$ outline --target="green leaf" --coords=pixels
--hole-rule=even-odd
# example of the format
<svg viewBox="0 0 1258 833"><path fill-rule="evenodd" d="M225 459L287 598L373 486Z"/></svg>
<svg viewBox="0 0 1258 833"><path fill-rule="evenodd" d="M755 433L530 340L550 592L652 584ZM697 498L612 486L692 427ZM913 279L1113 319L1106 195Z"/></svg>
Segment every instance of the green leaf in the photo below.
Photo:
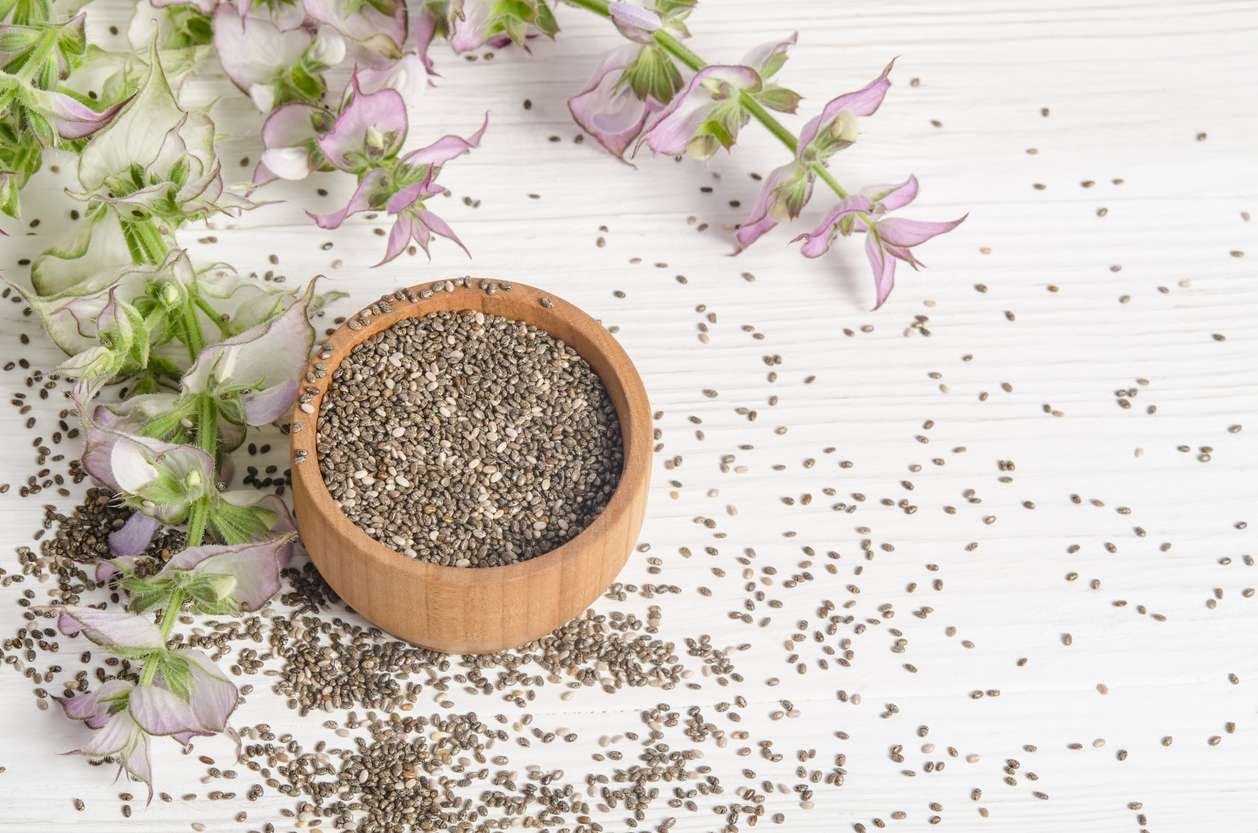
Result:
<svg viewBox="0 0 1258 833"><path fill-rule="evenodd" d="M751 94L754 99L767 108L780 112L795 113L801 96L791 90L775 85L767 85L762 91Z"/></svg>
<svg viewBox="0 0 1258 833"><path fill-rule="evenodd" d="M158 662L157 673L161 675L170 691L182 699L187 700L191 694L192 682L189 660L177 654L169 653L164 653L154 657L152 661Z"/></svg>

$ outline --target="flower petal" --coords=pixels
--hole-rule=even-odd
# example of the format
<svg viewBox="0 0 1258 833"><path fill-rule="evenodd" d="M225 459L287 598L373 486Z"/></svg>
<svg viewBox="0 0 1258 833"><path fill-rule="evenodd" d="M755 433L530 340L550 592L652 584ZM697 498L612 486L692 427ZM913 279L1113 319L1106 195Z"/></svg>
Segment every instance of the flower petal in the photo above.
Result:
<svg viewBox="0 0 1258 833"><path fill-rule="evenodd" d="M197 575L215 574L232 576L237 581L231 592L244 611L253 611L262 607L280 588L280 554L286 550L296 536L292 533L287 533L276 538L258 543L236 546L213 545L186 549L173 555L162 571L190 570Z"/></svg>
<svg viewBox="0 0 1258 833"><path fill-rule="evenodd" d="M747 220L741 225L735 235L738 242L740 252L777 224L778 220L771 213L771 209L779 199L778 191L780 187L800 175L801 169L798 163L792 162L773 170L765 181ZM804 203L806 203L812 188L812 177L806 175ZM794 216L799 215L796 209Z"/></svg>
<svg viewBox="0 0 1258 833"><path fill-rule="evenodd" d="M568 106L575 121L611 153L621 159L632 142L638 138L648 118L662 107L657 102L639 99L628 84L620 83L626 69L636 61L642 48L631 44L615 49L605 54L584 88L576 95L568 99Z"/></svg>
<svg viewBox="0 0 1258 833"><path fill-rule="evenodd" d="M275 24L267 20L250 16L243 16L229 3L222 3L216 8L213 21L214 45L224 71L237 87L247 93L254 84L268 85L280 74L298 62L312 41L312 36L302 28L283 31Z"/></svg>
<svg viewBox="0 0 1258 833"><path fill-rule="evenodd" d="M932 222L918 221L901 218L890 218L878 221L876 225L879 236L889 245L906 248L918 245L938 235L947 233L964 221L966 216L955 221L943 222Z"/></svg>
<svg viewBox="0 0 1258 833"><path fill-rule="evenodd" d="M877 301L874 310L880 308L889 296L894 286L895 258L884 250L876 234L866 234L865 249L872 268L876 287Z"/></svg>
<svg viewBox="0 0 1258 833"><path fill-rule="evenodd" d="M400 93L392 89L382 89L374 93L362 93L356 73L352 80L352 99L336 120L333 130L317 138L317 144L333 166L348 171L356 171L363 164L357 160L351 160L350 156L363 157L368 155L368 136L370 131L382 138L385 145L371 149L371 155L387 159L397 152L406 137L408 124L405 103Z"/></svg>
<svg viewBox="0 0 1258 833"><path fill-rule="evenodd" d="M94 729L101 729L109 718L111 709L121 701L125 701L135 686L129 681L114 679L105 682L91 692L68 698L54 698L63 708L68 718L85 721L88 726Z"/></svg>
<svg viewBox="0 0 1258 833"><path fill-rule="evenodd" d="M208 732L223 732L227 726L227 721L237 704L239 695L236 686L227 679L215 663L202 652L194 650L181 650L172 652L188 660L191 674L191 693L188 703L198 725Z"/></svg>
<svg viewBox="0 0 1258 833"><path fill-rule="evenodd" d="M827 125L844 109L851 111L855 116L868 116L876 112L890 86L888 75L895 63L894 59L884 69L880 76L860 90L839 96L827 103L821 114L808 122L801 131L798 145L801 154L816 137L823 124Z"/></svg>
<svg viewBox="0 0 1258 833"><path fill-rule="evenodd" d="M189 704L168 689L155 685L138 686L130 695L129 710L133 720L147 734L157 736L169 736L180 732L197 731L200 727L198 720ZM210 732L198 732L206 735Z"/></svg>
<svg viewBox="0 0 1258 833"><path fill-rule="evenodd" d="M888 213L908 205L916 198L919 188L918 180L911 175L906 181L897 185L874 185L863 187L859 193L869 197L874 204L873 210L880 214Z"/></svg>
<svg viewBox="0 0 1258 833"><path fill-rule="evenodd" d="M786 51L797 43L798 32L794 32L789 37L762 44L749 51L740 62L741 65L751 67L764 79L768 79L777 72L786 61Z"/></svg>
<svg viewBox="0 0 1258 833"><path fill-rule="evenodd" d="M799 235L791 242L806 241L801 248L801 253L810 258L818 258L829 250L834 233L840 220L847 216L870 210L870 200L863 195L855 194L841 201L830 210L813 232Z"/></svg>
<svg viewBox="0 0 1258 833"><path fill-rule="evenodd" d="M278 419L291 409L298 392L299 384L296 378L283 379L279 384L253 394L245 396L242 400L245 424L256 426L265 425Z"/></svg>
<svg viewBox="0 0 1258 833"><path fill-rule="evenodd" d="M425 164L439 167L472 149L478 148L488 124L488 113L486 113L482 127L466 139L452 135L444 136L429 146L406 154L400 161L415 168Z"/></svg>
<svg viewBox="0 0 1258 833"><path fill-rule="evenodd" d="M413 104L424 92L428 86L428 72L420 56L408 52L398 60L385 63L381 66L361 65L358 69L360 87L364 93L371 94L387 88L397 90L406 102Z"/></svg>
<svg viewBox="0 0 1258 833"><path fill-rule="evenodd" d="M304 294L279 316L218 344L205 348L183 379L184 393L203 393L212 386L217 390L226 389L249 390L243 396L246 419L271 417L260 424L273 421L277 403L286 401L287 405L279 413L286 410L296 392L293 380L299 376L307 361L315 337L308 315L317 281L311 281ZM280 387L282 391L267 393L274 387Z"/></svg>
<svg viewBox="0 0 1258 833"><path fill-rule="evenodd" d="M136 510L122 527L110 533L108 537L110 550L114 557L122 557L138 555L145 551L157 530L162 526L161 522Z"/></svg>
<svg viewBox="0 0 1258 833"><path fill-rule="evenodd" d="M714 65L706 67L694 76L686 90L676 96L656 118L639 141L639 147L644 140L655 155L680 155L685 151L717 101L712 90L713 86L724 95L734 95L737 91L758 89L762 83L759 75L751 67Z"/></svg>
<svg viewBox="0 0 1258 833"><path fill-rule="evenodd" d="M165 650L165 641L159 628L150 620L124 612L109 610L102 611L86 607L57 607L51 609L59 611L58 626L62 633L72 636L81 632L88 640L120 656L127 657L137 657Z"/></svg>
<svg viewBox="0 0 1258 833"><path fill-rule="evenodd" d="M328 230L339 228L347 217L358 212L380 207L373 205L372 201L381 185L386 182L389 177L389 170L379 168L371 171L361 182L347 205L339 211L325 215L317 215L307 211L307 215L313 219L320 227Z"/></svg>

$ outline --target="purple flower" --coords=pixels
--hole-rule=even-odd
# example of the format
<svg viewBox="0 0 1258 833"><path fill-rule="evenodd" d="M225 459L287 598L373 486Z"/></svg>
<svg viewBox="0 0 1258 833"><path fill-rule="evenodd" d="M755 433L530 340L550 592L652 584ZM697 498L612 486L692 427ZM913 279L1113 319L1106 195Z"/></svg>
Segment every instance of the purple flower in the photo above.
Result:
<svg viewBox="0 0 1258 833"><path fill-rule="evenodd" d="M821 114L807 122L800 134L795 162L774 170L766 180L749 216L736 233L741 251L777 224L798 217L810 198L817 174L812 165L855 143L859 128L857 117L872 115L879 107L890 85L888 75L894 64L893 60L879 77L858 91L839 96L828 103ZM785 48L795 42L793 37L775 44L767 44L752 51L745 60L769 72L777 60L785 61Z"/></svg>
<svg viewBox="0 0 1258 833"><path fill-rule="evenodd" d="M334 120L327 111L305 104L291 103L274 110L267 119L262 128L262 139L265 150L253 176L253 183L258 186L278 179L303 180L313 170L332 169L318 145L317 137L333 130Z"/></svg>
<svg viewBox="0 0 1258 833"><path fill-rule="evenodd" d="M303 0L304 9L311 18L332 27L341 34L371 51L390 58L400 58L407 31L407 7L401 0L380 0L376 2L352 2L348 0Z"/></svg>
<svg viewBox="0 0 1258 833"><path fill-rule="evenodd" d="M629 145L639 138L648 119L663 108L652 96L639 97L626 77L627 71L636 65L644 50L639 46L627 44L604 55L585 87L568 101L568 106L576 122L612 154L621 159Z"/></svg>
<svg viewBox="0 0 1258 833"><path fill-rule="evenodd" d="M228 3L222 3L215 9L213 24L215 49L224 71L236 86L251 97L262 112L269 112L275 102L276 92L273 82L300 61L313 40L311 34L302 28L284 29L265 19L242 15Z"/></svg>
<svg viewBox="0 0 1258 833"><path fill-rule="evenodd" d="M889 74L894 65L894 59L884 69L880 76L860 90L839 96L828 102L820 115L808 121L800 133L797 158L801 161L823 160L856 141L858 128L855 117L869 116L876 112L890 87Z"/></svg>
<svg viewBox="0 0 1258 833"><path fill-rule="evenodd" d="M819 257L828 251L836 233L847 236L855 232L866 232L865 249L873 271L877 296L876 310L883 305L894 285L895 260L905 261L916 270L923 265L915 257L911 249L935 236L950 231L967 218L946 222L924 222L884 216L889 212L909 204L918 194L918 183L914 176L899 185L873 185L843 200L829 212L813 232L800 235L796 240L805 240L800 252L810 258Z"/></svg>
<svg viewBox="0 0 1258 833"><path fill-rule="evenodd" d="M798 216L811 196L815 175L797 162L793 162L773 170L766 179L748 218L739 228L736 234L740 252L779 222L785 222Z"/></svg>
<svg viewBox="0 0 1258 833"><path fill-rule="evenodd" d="M526 41L540 33L553 38L559 29L554 17L545 0L516 0L510 3L503 3L498 0L452 0L449 6L447 25L449 43L457 55L473 50L487 43L497 48L512 42L528 51Z"/></svg>
<svg viewBox="0 0 1258 833"><path fill-rule="evenodd" d="M679 155L687 152L699 160L710 158L720 146L731 147L739 129L748 119L739 99L741 92L755 93L762 89L763 83L756 70L745 66L718 66L707 67L697 73L683 92L675 97L657 117L638 141L638 146L645 142L655 155Z"/></svg>
<svg viewBox="0 0 1258 833"><path fill-rule="evenodd" d="M320 136L316 140L319 148L333 166L342 170L359 173L369 170L377 163L395 156L406 139L408 124L405 102L400 93L395 90L386 88L370 94L363 93L356 73L351 79L352 95L349 103L337 118L331 132Z"/></svg>
<svg viewBox="0 0 1258 833"><path fill-rule="evenodd" d="M148 546L153 536L162 525L161 521L136 510L121 528L115 530L108 535L109 547L112 555L116 558L132 557L143 553Z"/></svg>
<svg viewBox="0 0 1258 833"><path fill-rule="evenodd" d="M173 555L157 575L144 580L150 583L158 579L174 578L178 586L187 586L207 577L226 577L229 581L214 581L217 596L212 602L228 601L232 611L257 611L280 590L279 571L285 567L291 557L296 533L290 531L270 539L237 546L211 545L189 548ZM132 572L135 558L126 556L98 563L95 578L98 583L104 583L117 576L126 576Z"/></svg>
<svg viewBox="0 0 1258 833"><path fill-rule="evenodd" d="M55 698L70 718L83 721L96 732L85 745L69 753L96 759L111 756L120 762L120 770L148 785L150 802L152 797L152 776L148 745L150 736L170 736L186 747L192 737L212 735L224 731L238 741L236 734L228 728L227 721L238 700L238 690L205 654L192 650L166 651L163 645L148 655L148 661L159 663L159 671L151 685L139 686L120 680L107 681L93 692L66 699ZM147 621L130 614L118 614L130 619Z"/></svg>
<svg viewBox="0 0 1258 833"><path fill-rule="evenodd" d="M94 692L67 699L55 698L70 718L85 721L88 726L96 731L92 738L81 748L64 754L75 754L97 759L112 756L119 762L119 771L148 785L150 802L153 794L151 766L148 748L148 736L132 717L128 703L137 686L132 683L120 680L112 680L105 683Z"/></svg>
<svg viewBox="0 0 1258 833"><path fill-rule="evenodd" d="M375 168L365 175L347 205L339 211L326 215L307 214L322 228L337 229L349 215L362 211L384 209L397 216L382 264L396 258L413 238L427 253L427 245L433 233L449 238L464 247L447 224L423 206L424 200L445 190L433 182L444 164L478 146L487 128L488 115L481 128L469 138L447 135L427 147L408 153L397 160L396 171L385 168Z"/></svg>
<svg viewBox="0 0 1258 833"><path fill-rule="evenodd" d="M223 342L206 347L184 377L182 383L183 395L213 393L220 397L219 412L237 425L264 425L277 419L291 408L298 391L298 378L308 358L315 335L308 316L316 282L312 280L304 294L280 315ZM225 400L237 394L240 398L239 413L226 412Z"/></svg>

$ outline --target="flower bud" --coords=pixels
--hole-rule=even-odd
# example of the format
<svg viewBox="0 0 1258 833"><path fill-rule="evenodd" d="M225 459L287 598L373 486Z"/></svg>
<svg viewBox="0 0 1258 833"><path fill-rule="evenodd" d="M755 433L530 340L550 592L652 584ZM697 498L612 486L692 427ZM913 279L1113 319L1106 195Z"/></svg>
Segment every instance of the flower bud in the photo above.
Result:
<svg viewBox="0 0 1258 833"><path fill-rule="evenodd" d="M687 153L693 158L699 161L705 161L714 155L719 143L713 135L709 134L700 134L692 139L687 146Z"/></svg>
<svg viewBox="0 0 1258 833"><path fill-rule="evenodd" d="M182 294L179 290L178 286L171 282L164 282L160 289L160 297L163 305L169 309L180 305L182 298Z"/></svg>
<svg viewBox="0 0 1258 833"><path fill-rule="evenodd" d="M229 596L239 582L235 576L224 574L213 574L206 576L207 582L213 590L218 601L221 601Z"/></svg>
<svg viewBox="0 0 1258 833"><path fill-rule="evenodd" d="M190 493L195 493L201 490L203 483L202 475L198 469L192 467L188 472L184 478L183 484L186 491Z"/></svg>
<svg viewBox="0 0 1258 833"><path fill-rule="evenodd" d="M856 142L859 132L859 126L857 118L851 110L843 108L835 118L831 125L830 131L833 138L846 146Z"/></svg>
<svg viewBox="0 0 1258 833"><path fill-rule="evenodd" d="M376 150L381 150L385 147L386 143L384 136L379 129L373 125L368 128L366 136L366 142L369 147Z"/></svg>
<svg viewBox="0 0 1258 833"><path fill-rule="evenodd" d="M791 215L789 205L786 200L777 197L770 205L768 209L768 215L777 222L783 223L787 222L791 219Z"/></svg>

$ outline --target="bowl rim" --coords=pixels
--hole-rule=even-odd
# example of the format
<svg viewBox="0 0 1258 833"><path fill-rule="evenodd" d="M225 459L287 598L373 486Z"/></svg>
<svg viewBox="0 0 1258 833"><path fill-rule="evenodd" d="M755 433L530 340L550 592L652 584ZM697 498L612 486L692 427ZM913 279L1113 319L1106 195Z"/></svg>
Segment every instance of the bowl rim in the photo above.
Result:
<svg viewBox="0 0 1258 833"><path fill-rule="evenodd" d="M632 511L636 491L648 487L652 437L650 408L643 382L624 348L605 328L585 312L559 296L525 284L467 277L415 285L386 296L348 317L333 334L315 346L293 407L290 429L290 462L293 483L304 489L310 508L325 515L344 541L349 554L416 580L471 586L490 582L513 583L578 562L587 552L597 550L586 545L618 528ZM501 291L511 296L497 301L534 312L534 316L517 318L571 345L593 367L596 363L569 339L556 335L544 322L570 327L597 353L597 361L612 370L612 383L595 367L605 388L616 403L612 384L619 386L626 408L616 407L624 450L619 481L603 511L582 532L555 549L520 563L487 567L458 567L441 565L404 555L369 536L335 504L318 465L317 440L322 401L342 360L360 343L406 318L419 317L435 312L472 309L491 314L481 307ZM325 364L324 378L315 377L316 364ZM484 290L487 284L497 288L492 295ZM313 405L313 412L304 412L302 404ZM541 299L550 299L551 306L542 306ZM305 452L299 464L298 451ZM300 422L305 428L292 430Z"/></svg>

